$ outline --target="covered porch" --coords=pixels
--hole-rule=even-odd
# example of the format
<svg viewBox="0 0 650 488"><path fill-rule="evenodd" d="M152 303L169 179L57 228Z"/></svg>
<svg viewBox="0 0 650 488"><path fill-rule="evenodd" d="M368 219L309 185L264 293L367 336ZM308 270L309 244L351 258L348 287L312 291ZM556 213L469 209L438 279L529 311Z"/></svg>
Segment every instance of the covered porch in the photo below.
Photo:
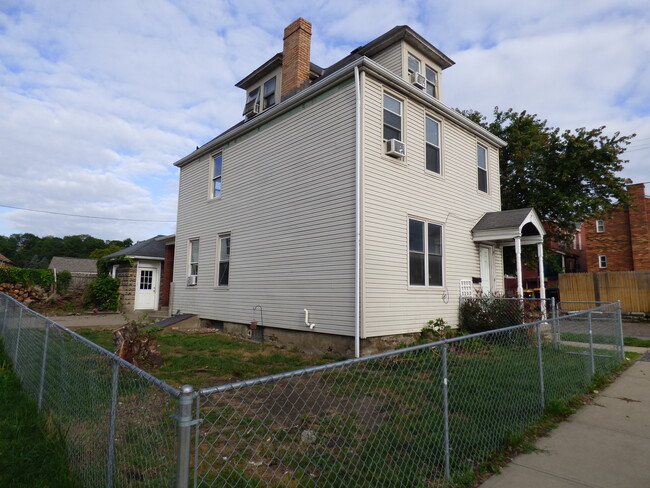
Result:
<svg viewBox="0 0 650 488"><path fill-rule="evenodd" d="M543 241L545 233L542 223L534 209L530 208L518 209L486 213L472 229L472 238L475 243L503 247L514 246L516 259L517 296L523 299L522 260L522 246L531 245L537 245L540 292L540 298L545 300L546 296L544 269L544 258Z"/></svg>

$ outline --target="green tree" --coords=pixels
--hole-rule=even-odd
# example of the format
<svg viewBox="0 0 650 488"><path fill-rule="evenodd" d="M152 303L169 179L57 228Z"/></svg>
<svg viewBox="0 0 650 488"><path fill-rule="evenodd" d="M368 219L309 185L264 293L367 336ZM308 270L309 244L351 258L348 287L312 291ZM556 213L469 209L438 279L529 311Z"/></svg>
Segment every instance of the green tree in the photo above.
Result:
<svg viewBox="0 0 650 488"><path fill-rule="evenodd" d="M92 251L89 256L90 258L99 259L104 257L115 252L119 251L125 247L123 247L116 243L112 243L107 246L103 248L99 248Z"/></svg>
<svg viewBox="0 0 650 488"><path fill-rule="evenodd" d="M511 109L503 111L496 106L491 123L477 111L462 112L468 117L508 143L500 152L500 165L502 206L504 210L528 207L534 207L542 220L550 223L547 236L566 245L578 224L592 218L610 213L618 203L628 204L629 198L625 186L630 181L616 175L627 161L620 158L635 134L622 136L617 132L610 136L605 133L605 126L593 129L579 128L573 131L548 126L547 121L525 111L518 113Z"/></svg>

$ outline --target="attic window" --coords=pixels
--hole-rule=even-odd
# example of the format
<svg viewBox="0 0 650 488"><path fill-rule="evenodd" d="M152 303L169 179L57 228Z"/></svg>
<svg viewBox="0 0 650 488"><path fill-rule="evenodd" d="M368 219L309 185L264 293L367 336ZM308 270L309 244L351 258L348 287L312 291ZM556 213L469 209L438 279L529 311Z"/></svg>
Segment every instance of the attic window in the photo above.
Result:
<svg viewBox="0 0 650 488"><path fill-rule="evenodd" d="M426 79L426 92L433 97L436 97L437 85L438 75L436 71L432 68L426 65L425 75Z"/></svg>
<svg viewBox="0 0 650 488"><path fill-rule="evenodd" d="M420 73L420 62L417 58L410 54L408 56L408 71L414 73Z"/></svg>
<svg viewBox="0 0 650 488"><path fill-rule="evenodd" d="M276 77L274 77L264 83L263 88L263 107L264 109L268 108L272 106L277 102L275 102L276 82Z"/></svg>
<svg viewBox="0 0 650 488"><path fill-rule="evenodd" d="M257 87L249 92L248 91L248 95L243 114L245 115L249 115L254 112L254 108L257 103L259 99L260 87Z"/></svg>

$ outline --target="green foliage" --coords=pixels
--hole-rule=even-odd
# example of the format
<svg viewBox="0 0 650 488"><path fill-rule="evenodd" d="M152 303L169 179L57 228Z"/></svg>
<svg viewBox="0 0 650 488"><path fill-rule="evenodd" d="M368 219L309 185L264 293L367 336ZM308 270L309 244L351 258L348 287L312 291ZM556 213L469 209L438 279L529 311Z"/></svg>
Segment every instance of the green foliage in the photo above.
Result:
<svg viewBox="0 0 650 488"><path fill-rule="evenodd" d="M451 337L452 329L450 325L445 322L443 318L439 318L434 320L429 320L426 326L421 330L419 339L417 342L425 343L443 340Z"/></svg>
<svg viewBox="0 0 650 488"><path fill-rule="evenodd" d="M102 258L108 255L121 250L125 248L119 244L115 242L113 242L104 248L100 248L96 249L90 253L89 257L91 258L98 259Z"/></svg>
<svg viewBox="0 0 650 488"><path fill-rule="evenodd" d="M56 285L57 293L64 294L68 293L70 285L72 278L71 272L67 270L63 270L56 273Z"/></svg>
<svg viewBox="0 0 650 488"><path fill-rule="evenodd" d="M100 276L89 284L84 293L84 299L88 305L94 306L100 310L104 310L117 311L119 303L119 290L120 280L107 276Z"/></svg>
<svg viewBox="0 0 650 488"><path fill-rule="evenodd" d="M512 110L502 111L496 106L491 123L477 111L462 112L468 117L508 143L500 152L501 197L503 210L533 207L544 221L553 222L554 227L547 229L547 235L554 240L568 244L570 236L575 232L576 224L592 218L610 213L618 203L628 204L629 197L625 187L628 180L617 176L627 161L620 158L635 135L622 136L617 131L611 136L606 135L604 126L593 129L579 128L573 131L551 127L536 115Z"/></svg>
<svg viewBox="0 0 650 488"><path fill-rule="evenodd" d="M40 237L26 232L25 234L13 234L9 236L0 236L0 253L12 260L15 265L19 267L43 269L47 267L53 256L83 258L87 258L98 249L102 250L115 248L119 249L133 245L131 239L120 241L115 240L107 241L87 235L66 236L62 238L51 236Z"/></svg>
<svg viewBox="0 0 650 488"><path fill-rule="evenodd" d="M27 286L39 286L46 290L50 288L54 281L54 274L52 270L28 269L22 268L10 267L8 268L0 268L0 283L21 284Z"/></svg>
<svg viewBox="0 0 650 488"><path fill-rule="evenodd" d="M463 331L471 333L478 333L502 328L520 324L524 322L523 313L517 300L509 300L499 299L489 295L480 295L475 297L464 298L459 308L459 328Z"/></svg>
<svg viewBox="0 0 650 488"><path fill-rule="evenodd" d="M113 265L122 263L126 263L130 266L134 265L133 259L125 256L119 256L119 257L108 259L102 258L97 261L97 270L99 276L108 276L110 270Z"/></svg>

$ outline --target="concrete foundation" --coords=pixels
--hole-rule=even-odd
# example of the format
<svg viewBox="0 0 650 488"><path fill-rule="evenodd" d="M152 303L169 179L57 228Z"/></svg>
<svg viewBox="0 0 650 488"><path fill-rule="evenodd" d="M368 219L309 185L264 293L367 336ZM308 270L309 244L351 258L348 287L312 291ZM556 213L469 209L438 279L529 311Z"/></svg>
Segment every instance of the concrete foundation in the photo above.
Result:
<svg viewBox="0 0 650 488"><path fill-rule="evenodd" d="M318 355L329 354L348 357L354 357L355 346L354 337L278 328L279 327L259 326L253 329L247 324L201 319L201 326L218 330L235 338L270 344L281 348L294 349L305 353ZM418 333L376 337L361 340L361 354L365 356L394 349L413 343L419 334Z"/></svg>

